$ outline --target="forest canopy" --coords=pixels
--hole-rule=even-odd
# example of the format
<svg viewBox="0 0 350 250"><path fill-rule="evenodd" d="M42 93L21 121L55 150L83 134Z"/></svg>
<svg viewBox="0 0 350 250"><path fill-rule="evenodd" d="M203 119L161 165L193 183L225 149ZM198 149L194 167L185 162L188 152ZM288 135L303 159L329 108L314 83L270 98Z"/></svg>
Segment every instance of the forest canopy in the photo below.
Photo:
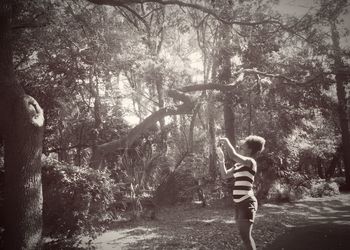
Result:
<svg viewBox="0 0 350 250"><path fill-rule="evenodd" d="M186 151L202 154L205 160L213 153L209 146L218 134L226 134L233 142L250 134L260 134L268 139L267 154L271 153L273 158L280 158L289 163L284 165L288 169L304 155L321 159L324 167L340 145L341 135L336 111L337 101L330 25L327 16L326 2L316 3L304 8L300 14L293 15L284 9L283 4L272 1L196 1L190 3L180 0L168 5L166 1L136 1L130 4L122 1L44 1L40 3L24 3L18 23L29 22L28 27L15 24L14 31L17 36L14 53L15 66L18 80L29 94L37 98L45 110L46 121L43 154L57 154L57 159L80 166L89 164L92 148L105 155L108 150L109 160L104 166L114 168L121 151L128 147L136 149L144 144L150 146L147 158L151 159L159 153L175 159ZM191 97L191 104L185 110L179 109L183 100L175 98L170 94L175 91ZM345 23L341 21L345 14L339 11L337 20L341 41L348 38ZM343 63L348 61L346 44L341 42ZM145 120L155 112L159 113L146 124ZM145 125L137 130L131 129L141 123ZM179 147L177 141L188 142ZM112 141L117 143L107 146Z"/></svg>

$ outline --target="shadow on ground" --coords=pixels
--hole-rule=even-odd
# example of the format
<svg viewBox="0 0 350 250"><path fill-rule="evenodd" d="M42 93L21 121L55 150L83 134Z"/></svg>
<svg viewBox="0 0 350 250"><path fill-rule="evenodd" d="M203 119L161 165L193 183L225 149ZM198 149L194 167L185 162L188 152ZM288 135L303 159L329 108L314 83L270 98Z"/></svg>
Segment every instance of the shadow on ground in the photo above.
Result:
<svg viewBox="0 0 350 250"><path fill-rule="evenodd" d="M304 215L305 219L291 225L284 225L289 229L283 234L278 237L264 248L266 250L315 250L343 250L350 249L350 242L349 238L350 234L350 195L341 195L335 197L318 199L316 198L302 201L282 206L277 206L269 204L266 204L264 208L266 212L272 214L277 213L281 213L283 210L288 211L288 214L295 214Z"/></svg>
<svg viewBox="0 0 350 250"><path fill-rule="evenodd" d="M350 231L350 226L345 225L325 224L320 225L304 226L296 227L279 237L270 245L263 249L270 250L313 250L345 250L350 249L350 243L349 239Z"/></svg>
<svg viewBox="0 0 350 250"><path fill-rule="evenodd" d="M149 221L139 221L133 225L129 225L124 228L115 228L90 241L84 241L78 246L82 249L96 250L123 249L133 250L140 249L152 249L163 250L182 249L221 250L230 249L239 250L243 249L239 235L235 224L233 211L232 207L222 208L213 206L205 208L181 206L175 206L162 209L155 220ZM253 231L253 235L259 250L283 250L345 250L350 249L350 194L333 197L311 198L293 203L275 204L261 204Z"/></svg>

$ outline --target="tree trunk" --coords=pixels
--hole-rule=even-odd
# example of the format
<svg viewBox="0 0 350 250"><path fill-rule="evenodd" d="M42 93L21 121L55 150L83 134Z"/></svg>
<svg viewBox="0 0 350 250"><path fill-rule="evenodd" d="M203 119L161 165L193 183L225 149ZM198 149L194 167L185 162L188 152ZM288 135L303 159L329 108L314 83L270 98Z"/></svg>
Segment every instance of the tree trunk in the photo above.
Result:
<svg viewBox="0 0 350 250"><path fill-rule="evenodd" d="M225 93L224 106L224 114L225 132L227 137L230 141L232 145L235 145L236 144L235 133L235 117L233 109L234 107L233 100L233 96L231 93L227 93L226 95Z"/></svg>
<svg viewBox="0 0 350 250"><path fill-rule="evenodd" d="M200 104L197 104L193 112L191 119L189 130L188 149L188 153L193 153L194 141L194 132L196 117L200 110Z"/></svg>
<svg viewBox="0 0 350 250"><path fill-rule="evenodd" d="M62 149L57 152L58 156L58 160L62 162L68 163L69 164L70 162L68 150L67 150L63 148L68 148L69 144L68 146L67 138L64 134L64 127L62 123L62 121L59 125L58 131L59 135L59 140L58 138L59 145Z"/></svg>
<svg viewBox="0 0 350 250"><path fill-rule="evenodd" d="M208 91L208 102L207 107L208 121L208 125L209 147L209 173L213 181L214 180L215 180L217 175L217 171L216 162L217 158L216 151L216 133L215 124L214 111L215 113L214 104L214 99L212 91L210 91L212 90ZM212 61L211 69L212 67L211 73L212 83L216 84L217 80L218 60L218 59L214 57ZM207 84L207 74L205 74L205 79L204 83ZM205 65L204 63L204 67L205 69Z"/></svg>
<svg viewBox="0 0 350 250"><path fill-rule="evenodd" d="M230 84L231 76L231 53L229 52L230 40L229 33L230 35L230 27L227 25L223 25L222 30L221 38L223 42L223 46L220 49L218 54L219 60L219 65L218 80L220 84L226 85ZM233 96L231 92L227 92L229 93L225 93L224 100L224 118L225 132L227 137L234 146L235 144L235 118L233 108Z"/></svg>
<svg viewBox="0 0 350 250"><path fill-rule="evenodd" d="M42 225L42 196L41 173L41 159L43 128L44 119L42 110L36 101L31 97L25 94L20 85L16 83L13 69L11 39L11 19L12 11L11 0L0 2L0 112L0 137L2 137L4 142L5 180L4 196L5 200L5 217L4 248L13 250L22 249L39 249L41 245Z"/></svg>
<svg viewBox="0 0 350 250"><path fill-rule="evenodd" d="M208 100L209 98L208 105L208 124L209 144L209 172L210 176L214 181L216 178L217 173L216 162L216 157L217 159L216 152L216 135L215 130L216 132L215 126L214 113L215 111L213 107L213 100L212 93L209 93Z"/></svg>
<svg viewBox="0 0 350 250"><path fill-rule="evenodd" d="M164 99L164 91L162 77L162 76L158 74L160 73L154 72L156 79L156 83L155 81L156 86L158 99L159 109L165 108L164 107L165 104ZM165 119L163 118L162 117L159 121L161 134L162 146L165 150L166 152L167 146L167 133L165 127Z"/></svg>
<svg viewBox="0 0 350 250"><path fill-rule="evenodd" d="M327 169L325 174L326 180L329 180L334 176L336 168L338 167L340 163L339 161L339 157L338 153L335 153L333 156L333 157L328 168Z"/></svg>
<svg viewBox="0 0 350 250"><path fill-rule="evenodd" d="M341 55L341 51L339 43L340 39L339 38L339 34L336 25L336 20L330 20L331 27L332 39L333 44L334 58L334 68L336 76L336 85L338 104L338 114L340 125L342 142L343 148L342 153L345 171L346 183L347 188L350 189L350 138L348 118L347 113L346 98L346 94L344 85L346 85L347 77L343 70L344 66L345 66L342 60Z"/></svg>
<svg viewBox="0 0 350 250"><path fill-rule="evenodd" d="M322 165L322 160L319 158L315 160L316 167L317 169L318 177L322 179L324 179L325 178L324 169Z"/></svg>
<svg viewBox="0 0 350 250"><path fill-rule="evenodd" d="M249 113L248 120L248 135L252 134L252 124L253 116L252 111L253 107L252 102L251 92L249 92L248 99L248 115Z"/></svg>

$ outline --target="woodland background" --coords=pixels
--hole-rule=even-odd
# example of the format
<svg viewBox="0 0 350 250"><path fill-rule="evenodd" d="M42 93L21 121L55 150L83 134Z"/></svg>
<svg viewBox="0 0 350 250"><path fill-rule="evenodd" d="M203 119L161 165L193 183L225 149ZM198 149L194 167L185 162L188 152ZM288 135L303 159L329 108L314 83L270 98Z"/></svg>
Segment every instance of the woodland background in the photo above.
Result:
<svg viewBox="0 0 350 250"><path fill-rule="evenodd" d="M85 234L94 235L114 223L142 217L154 218L157 207L198 200L207 205L229 197L232 183L222 181L218 171L215 152L217 137L226 135L235 145L247 135L256 134L267 139L266 149L258 159L259 166L256 191L259 200L289 201L308 196L333 195L350 188L349 84L349 3L344 0L330 1L326 0L295 2L268 0L167 1L77 0L73 1L44 0L40 1L17 1L12 10L13 18L10 27L13 65L13 78L25 93L35 98L43 109L45 118L41 161L43 200L43 232L45 236L62 238ZM6 156L7 130L2 130L5 164L0 164L0 205L4 212L16 206L6 201L6 195L24 198L6 188L6 183L15 183L30 189L18 175L6 177ZM6 85L1 85L1 98L7 95ZM12 224L2 216L0 225ZM29 227L15 230L40 230ZM17 141L17 148L21 148L21 141ZM16 158L16 150L9 154ZM4 65L1 72L7 74ZM40 207L40 202L33 206Z"/></svg>

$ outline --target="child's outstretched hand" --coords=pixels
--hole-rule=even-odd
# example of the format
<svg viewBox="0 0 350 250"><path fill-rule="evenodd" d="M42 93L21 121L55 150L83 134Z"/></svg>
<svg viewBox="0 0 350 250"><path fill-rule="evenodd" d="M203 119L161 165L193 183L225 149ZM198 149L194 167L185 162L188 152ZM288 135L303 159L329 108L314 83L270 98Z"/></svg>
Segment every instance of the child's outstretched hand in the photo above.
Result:
<svg viewBox="0 0 350 250"><path fill-rule="evenodd" d="M230 143L228 138L222 137L224 138L219 138L219 145L221 145L225 147L229 146L230 144Z"/></svg>

